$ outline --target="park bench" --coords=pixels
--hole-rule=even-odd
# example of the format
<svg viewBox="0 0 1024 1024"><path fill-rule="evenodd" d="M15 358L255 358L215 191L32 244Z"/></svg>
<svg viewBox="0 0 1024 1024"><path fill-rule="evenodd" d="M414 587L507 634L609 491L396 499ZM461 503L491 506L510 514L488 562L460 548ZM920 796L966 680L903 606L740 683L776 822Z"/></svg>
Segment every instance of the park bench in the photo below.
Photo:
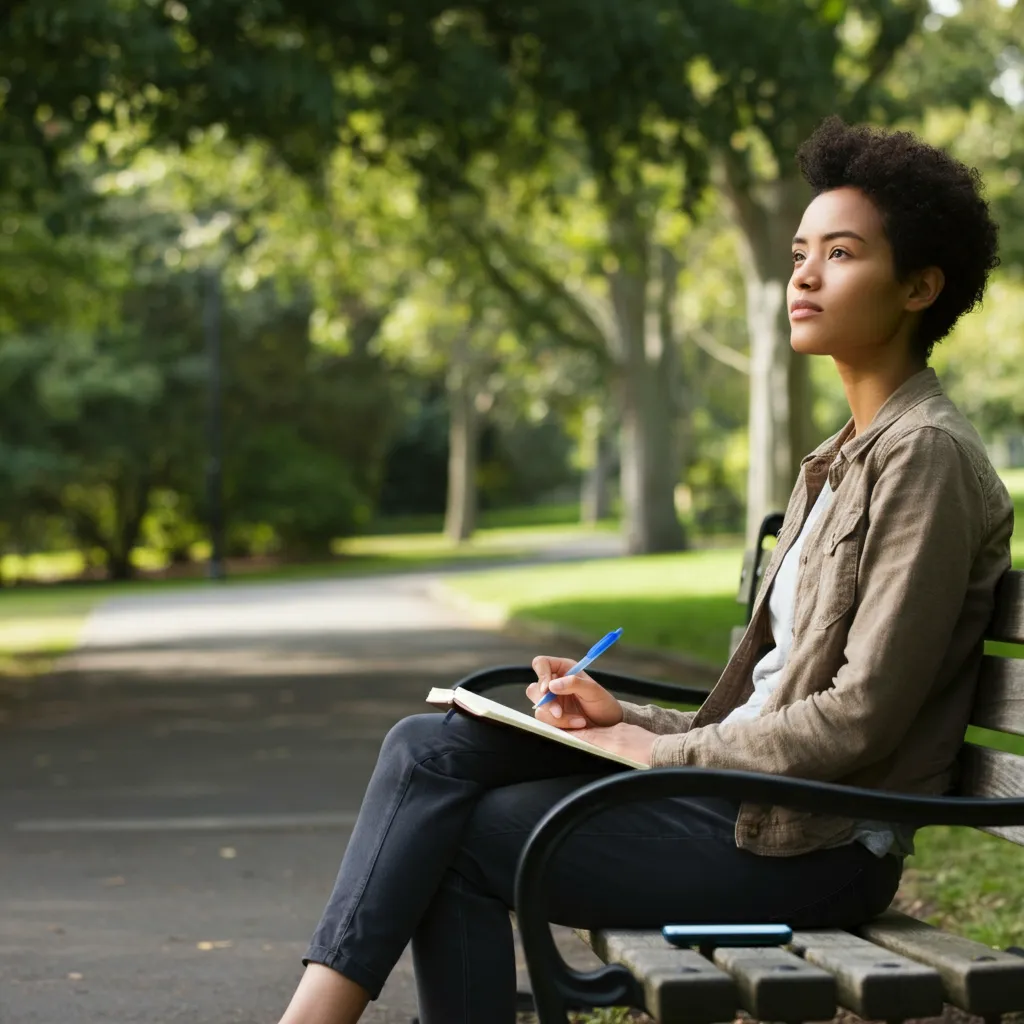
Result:
<svg viewBox="0 0 1024 1024"><path fill-rule="evenodd" d="M663 1024L694 1024L733 1020L740 1009L757 1020L793 1022L830 1020L840 1006L867 1020L897 1021L939 1016L947 1003L993 1023L1006 1013L1024 1011L1024 949L996 950L892 910L854 932L831 930L796 931L788 947L679 949L668 944L657 930L578 932L607 966L586 973L572 968L560 957L543 910L546 869L558 848L575 829L603 810L629 802L683 796L714 796L919 826L944 824L974 826L1024 847L1024 757L964 742L957 789L945 797L914 797L755 773L698 769L656 769L618 774L585 786L557 804L533 830L518 863L515 910L533 990L532 999L541 1024L565 1024L569 1010L624 1005L641 1009ZM1024 736L1024 660L985 655L972 714L974 726ZM1001 582L987 639L1024 645L1024 572L1009 571ZM700 705L706 690L590 669L593 678L617 693L679 704ZM760 574L764 540L778 533L783 517L775 513L763 522L756 547L745 557L738 600L745 604L749 623ZM458 684L478 691L534 680L531 666L500 666L472 674ZM733 648L744 628L733 633Z"/></svg>

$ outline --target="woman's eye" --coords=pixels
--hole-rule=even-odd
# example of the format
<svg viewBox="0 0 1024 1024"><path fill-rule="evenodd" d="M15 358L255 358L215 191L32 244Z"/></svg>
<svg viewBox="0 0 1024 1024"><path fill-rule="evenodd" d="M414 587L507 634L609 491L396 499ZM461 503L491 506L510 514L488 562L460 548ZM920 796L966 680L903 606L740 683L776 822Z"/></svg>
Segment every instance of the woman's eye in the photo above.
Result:
<svg viewBox="0 0 1024 1024"><path fill-rule="evenodd" d="M840 248L836 248L831 251L830 258L838 254L842 256L848 256L849 254L844 250Z"/></svg>
<svg viewBox="0 0 1024 1024"><path fill-rule="evenodd" d="M802 253L798 252L792 252L792 259L794 263L801 261L804 257Z"/></svg>

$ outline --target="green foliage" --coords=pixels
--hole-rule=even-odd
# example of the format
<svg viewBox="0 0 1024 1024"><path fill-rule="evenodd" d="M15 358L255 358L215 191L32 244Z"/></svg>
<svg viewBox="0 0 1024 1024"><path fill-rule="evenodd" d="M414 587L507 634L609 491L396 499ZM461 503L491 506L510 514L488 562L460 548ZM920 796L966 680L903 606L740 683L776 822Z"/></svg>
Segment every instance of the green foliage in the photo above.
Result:
<svg viewBox="0 0 1024 1024"><path fill-rule="evenodd" d="M613 404L616 358L612 283L653 252L679 260L670 306L680 350L678 407L685 434L680 479L689 489L691 522L704 529L735 526L745 475L746 343L736 239L718 195L698 201L716 158L726 155L733 187L756 188L792 171L791 152L825 112L906 123L981 166L1000 220L1007 263L1020 253L1021 109L1010 104L1023 7L967 0L956 17L937 16L922 0L729 0L719 3L568 1L522 7L484 0L463 4L254 5L237 1L153 4L141 0L15 1L0 44L0 539L9 549L57 545L71 536L117 571L128 571L132 537L145 536L180 558L197 539L204 510L202 271L216 268L224 283L228 492L236 547L315 552L370 517L379 493L391 509L421 491L401 462L412 454L419 484L442 483L442 405L410 425L385 474L388 447L404 416L420 417L418 398L400 408L389 365L424 380L452 370L455 340L470 338L468 363L487 422L480 478L485 503L521 500L573 482L566 437L578 436L583 407ZM1020 419L1019 282L1009 273L995 281L989 303L936 356L952 392L986 433L1015 430ZM815 412L823 434L843 405L834 377L822 375Z"/></svg>
<svg viewBox="0 0 1024 1024"><path fill-rule="evenodd" d="M230 304L231 316L224 324L225 432L225 503L235 536L246 535L258 524L268 524L283 549L303 557L327 551L331 537L350 533L361 516L365 520L388 430L390 402L379 368L368 358L336 356L317 350L309 335L310 302L300 298L290 305L280 305L269 285L249 293L238 294Z"/></svg>
<svg viewBox="0 0 1024 1024"><path fill-rule="evenodd" d="M1024 368L1021 364L1021 338L1024 331L1024 279L1018 271L1000 271L992 278L982 309L961 321L949 337L936 346L931 360L954 399L984 436L991 437L1006 432L1018 434L1024 417Z"/></svg>

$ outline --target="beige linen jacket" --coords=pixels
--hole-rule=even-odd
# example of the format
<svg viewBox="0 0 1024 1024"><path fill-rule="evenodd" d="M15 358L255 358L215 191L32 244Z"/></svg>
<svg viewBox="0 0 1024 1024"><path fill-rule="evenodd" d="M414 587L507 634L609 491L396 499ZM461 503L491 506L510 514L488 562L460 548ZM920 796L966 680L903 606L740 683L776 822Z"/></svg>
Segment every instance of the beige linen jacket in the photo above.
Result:
<svg viewBox="0 0 1024 1024"><path fill-rule="evenodd" d="M1014 507L975 430L945 395L934 371L928 368L911 377L884 403L863 433L855 437L853 420L803 460L778 541L765 571L749 627L700 711L684 712L623 702L624 720L660 734L653 747L652 765L737 769L917 794L940 794L948 789L967 725L997 583L1009 566ZM767 598L781 561L800 532L827 476L835 495L805 540L798 571L792 645L781 679L757 719L722 725L723 718L752 694L752 669L771 637ZM852 820L742 802L735 830L736 845L761 855L794 855L851 841Z"/></svg>

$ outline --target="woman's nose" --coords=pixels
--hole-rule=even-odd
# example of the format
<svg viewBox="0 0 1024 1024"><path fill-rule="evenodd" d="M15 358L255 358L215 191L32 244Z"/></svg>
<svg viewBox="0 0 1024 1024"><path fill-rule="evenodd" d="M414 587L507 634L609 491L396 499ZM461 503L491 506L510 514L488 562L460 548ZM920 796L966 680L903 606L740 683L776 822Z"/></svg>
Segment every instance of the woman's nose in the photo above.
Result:
<svg viewBox="0 0 1024 1024"><path fill-rule="evenodd" d="M794 286L802 290L809 290L818 286L818 277L817 272L814 267L809 265L809 261L806 260L794 266L792 277L792 282Z"/></svg>

